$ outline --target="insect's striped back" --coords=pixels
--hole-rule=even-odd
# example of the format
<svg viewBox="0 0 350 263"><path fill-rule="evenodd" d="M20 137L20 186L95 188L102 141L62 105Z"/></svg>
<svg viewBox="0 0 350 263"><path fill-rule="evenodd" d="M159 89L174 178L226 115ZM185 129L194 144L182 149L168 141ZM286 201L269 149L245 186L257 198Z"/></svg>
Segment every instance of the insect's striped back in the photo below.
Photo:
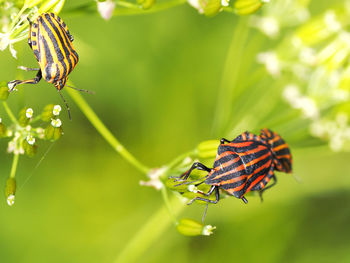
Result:
<svg viewBox="0 0 350 263"><path fill-rule="evenodd" d="M272 151L275 157L275 164L276 170L281 171L288 173L292 173L292 156L288 145L277 133L265 128L261 130L261 132L260 136L262 140L266 141L267 144L270 145Z"/></svg>
<svg viewBox="0 0 350 263"><path fill-rule="evenodd" d="M31 35L32 48L41 68L43 77L45 80L51 83L55 83L60 80L66 78L78 62L78 55L71 42L68 29L62 26L62 21L59 22L54 14L45 13L38 17L32 25L32 36ZM34 40L36 45L33 45ZM34 32L36 36L33 36Z"/></svg>
<svg viewBox="0 0 350 263"><path fill-rule="evenodd" d="M240 198L251 188L262 181L271 168L272 162L272 154L269 148L260 142L254 141L240 141L236 140L230 143L220 144L217 157L214 163L214 167L205 182L212 185L217 185L238 198Z"/></svg>

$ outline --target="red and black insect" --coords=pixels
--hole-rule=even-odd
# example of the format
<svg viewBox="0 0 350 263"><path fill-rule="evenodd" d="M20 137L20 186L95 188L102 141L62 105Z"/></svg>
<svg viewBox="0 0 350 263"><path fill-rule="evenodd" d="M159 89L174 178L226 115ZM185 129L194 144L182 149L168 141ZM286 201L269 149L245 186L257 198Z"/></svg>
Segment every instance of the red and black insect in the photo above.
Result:
<svg viewBox="0 0 350 263"><path fill-rule="evenodd" d="M209 172L205 180L198 184L204 183L212 186L208 192L202 194L209 197L215 190L216 200L211 200L207 198L197 197L191 200L190 204L196 200L200 200L212 203L216 203L220 200L219 188L247 203L247 199L243 196L250 191L259 191L260 195L267 189L276 184L276 178L274 174L274 170L276 166L283 162L279 170L284 171L283 169L287 170L287 163L290 164L289 171L291 171L291 155L287 158L286 154L290 153L288 146L287 147L288 152L280 152L281 145L286 145L284 141L277 134L265 129L262 132L262 136L258 136L248 132L241 134L232 141L221 139L216 158L213 165L213 168L209 168L198 162L194 163L190 169L184 174L180 178L186 181L194 169L203 170ZM275 181L272 185L265 187L272 177Z"/></svg>

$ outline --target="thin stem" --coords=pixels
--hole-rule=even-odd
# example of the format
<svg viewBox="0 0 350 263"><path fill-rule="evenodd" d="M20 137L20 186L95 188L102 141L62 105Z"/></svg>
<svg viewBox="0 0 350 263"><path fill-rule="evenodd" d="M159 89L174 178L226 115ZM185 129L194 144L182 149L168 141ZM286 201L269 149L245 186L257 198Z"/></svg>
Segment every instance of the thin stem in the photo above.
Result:
<svg viewBox="0 0 350 263"><path fill-rule="evenodd" d="M166 207L168 211L170 217L173 221L175 225L178 223L178 222L174 214L173 209L171 206L169 199L168 192L167 188L164 185L161 189L162 196Z"/></svg>
<svg viewBox="0 0 350 263"><path fill-rule="evenodd" d="M5 109L6 112L12 121L13 122L17 124L18 124L18 122L11 110L8 105L6 101L3 101L3 105Z"/></svg>
<svg viewBox="0 0 350 263"><path fill-rule="evenodd" d="M222 77L218 94L218 102L214 118L213 127L213 132L217 134L218 133L223 132L224 128L227 124L230 116L230 114L227 110L230 106L235 95L238 84L239 84L240 70L243 60L244 50L247 44L249 29L247 25L247 18L240 18L238 24L235 28L229 48L224 67Z"/></svg>
<svg viewBox="0 0 350 263"><path fill-rule="evenodd" d="M107 128L98 117L92 109L78 91L71 89L67 89L67 91L72 98L87 118L100 134L113 148L117 152L127 161L143 173L147 175L150 170L151 169L144 165L139 161L127 150L125 148L111 132ZM71 83L70 85L75 86Z"/></svg>
<svg viewBox="0 0 350 263"><path fill-rule="evenodd" d="M10 28L10 32L11 32L17 21L23 13L27 8L27 7L25 4L16 16L12 21L12 22L9 28Z"/></svg>
<svg viewBox="0 0 350 263"><path fill-rule="evenodd" d="M134 236L125 247L114 261L116 263L122 263L126 262L130 263L135 262L140 262L139 258L161 235L171 224L171 220L168 214L167 208L163 207L153 214L153 215ZM173 196L170 200L169 203L173 210L174 215L179 214L183 210L185 206L179 201L177 197Z"/></svg>
<svg viewBox="0 0 350 263"><path fill-rule="evenodd" d="M17 152L15 155L14 153L14 156L11 169L10 178L14 178L15 176L18 163L19 155Z"/></svg>

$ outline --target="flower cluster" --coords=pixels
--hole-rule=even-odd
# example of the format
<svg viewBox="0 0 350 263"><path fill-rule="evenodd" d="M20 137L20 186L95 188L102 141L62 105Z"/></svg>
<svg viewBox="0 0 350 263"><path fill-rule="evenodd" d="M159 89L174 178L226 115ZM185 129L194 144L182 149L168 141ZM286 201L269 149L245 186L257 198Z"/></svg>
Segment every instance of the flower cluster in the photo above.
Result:
<svg viewBox="0 0 350 263"><path fill-rule="evenodd" d="M1 26L0 31L0 51L4 51L8 46L11 52L12 56L16 58L16 51L14 48L14 44L18 42L23 40L28 37L28 32L29 24L27 18L34 20L36 16L42 13L49 12L59 13L63 6L65 0L28 0L22 1L16 0L18 1L0 1L0 22Z"/></svg>
<svg viewBox="0 0 350 263"><path fill-rule="evenodd" d="M350 2L348 1L339 6L327 10L311 19L307 7L308 1L292 1L286 0L272 3L264 9L264 16L252 18L252 24L268 36L279 40L275 48L258 54L257 61L265 66L267 72L280 83L284 83L283 98L294 109L299 110L303 118L310 121L309 131L311 135L324 140L328 140L330 148L335 151L348 150L350 141L349 133L350 125L347 120L350 115L350 110L346 106L350 98L350 33L347 28L350 23L348 18L350 14ZM283 12L283 8L278 12L272 11L284 4L288 14ZM283 28L286 32L282 38L280 33ZM263 20L271 22L264 24Z"/></svg>
<svg viewBox="0 0 350 263"><path fill-rule="evenodd" d="M14 159L10 176L6 184L5 193L8 204L13 205L15 196L16 184L15 177L15 173L18 161L18 157L21 155L25 155L32 157L36 154L38 146L38 140L56 141L63 135L62 122L59 118L61 110L61 106L52 104L45 106L42 112L36 117L33 108L27 107L23 108L19 113L18 118L16 118L5 101L3 101L3 105L6 113L8 114L7 118L0 118L0 138L9 139L7 150L7 152L14 155ZM44 123L43 127L39 126L35 127L34 125L39 122ZM7 96L3 96L4 99Z"/></svg>

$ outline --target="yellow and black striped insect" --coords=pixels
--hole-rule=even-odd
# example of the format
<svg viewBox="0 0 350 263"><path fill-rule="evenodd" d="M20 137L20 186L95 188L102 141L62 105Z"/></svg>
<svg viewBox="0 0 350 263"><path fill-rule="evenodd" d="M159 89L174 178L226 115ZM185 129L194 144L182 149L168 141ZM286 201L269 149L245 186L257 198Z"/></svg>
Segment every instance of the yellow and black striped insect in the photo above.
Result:
<svg viewBox="0 0 350 263"><path fill-rule="evenodd" d="M9 82L8 85L12 91L17 85L24 84L37 84L42 78L48 82L53 84L56 88L66 105L70 119L70 111L68 105L64 99L60 92L66 85L68 76L77 64L79 59L79 57L72 44L73 40L73 37L70 33L66 24L62 20L62 19L53 13L43 13L32 22L28 19L30 25L29 30L28 44L33 51L40 68L32 68L20 67L23 69L29 71L38 71L35 78L27 80L14 80ZM86 90L76 89L82 91Z"/></svg>
<svg viewBox="0 0 350 263"><path fill-rule="evenodd" d="M219 188L247 203L247 199L243 196L250 191L258 191L262 199L262 193L276 183L276 178L274 174L274 170L290 173L292 168L292 159L288 145L284 141L278 134L266 129L262 129L260 137L249 132L244 132L232 141L222 139L218 148L217 155L212 168L209 168L198 162L194 163L190 169L179 178L179 180L187 180L191 172L195 169L203 170L208 172L204 180L196 185L197 186L203 183L211 186L210 190L206 193L200 193L208 197L215 191L216 200L211 200L207 198L195 197L189 204L196 200L200 200L209 203L217 203L220 197ZM274 179L274 183L266 187L270 179ZM185 182L187 184L192 182Z"/></svg>

